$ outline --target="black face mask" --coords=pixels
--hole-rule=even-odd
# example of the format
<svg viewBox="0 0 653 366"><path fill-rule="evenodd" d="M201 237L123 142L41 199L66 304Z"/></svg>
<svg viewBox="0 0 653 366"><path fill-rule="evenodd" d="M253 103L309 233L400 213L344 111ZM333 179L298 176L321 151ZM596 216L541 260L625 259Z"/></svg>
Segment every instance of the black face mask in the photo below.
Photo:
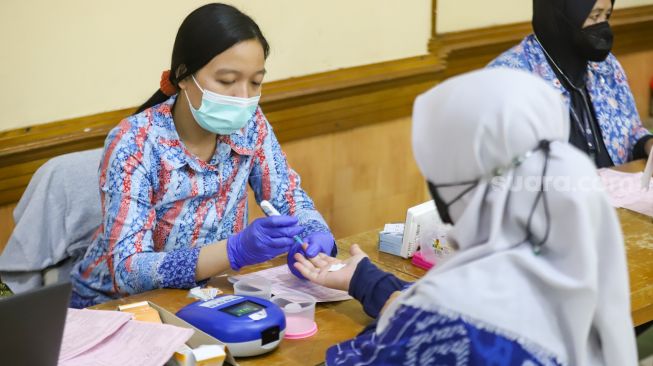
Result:
<svg viewBox="0 0 653 366"><path fill-rule="evenodd" d="M541 175L541 182L540 189L536 197L534 202L526 224L526 230L527 234L525 240L515 245L532 240L533 236L531 229L532 220L537 207L541 200L546 218L546 231L543 238L539 241L532 244L534 253L539 255L542 247L548 239L551 226L551 221L550 216L544 183L547 172L550 154L550 141L546 140L541 140L537 148L526 154L513 160L508 169L518 168L533 152L541 150L545 153L545 160ZM435 203L436 208L442 221L447 224L455 225L449 213L449 207L459 200L465 195L478 186L482 179L457 183L439 184L435 184L427 180L428 189ZM449 187L462 186L465 185L470 185L449 202L445 202L437 191L438 187ZM495 169L493 176L501 176L506 168Z"/></svg>
<svg viewBox="0 0 653 366"><path fill-rule="evenodd" d="M453 184L436 185L429 181L427 181L428 188L431 195L434 200L436 208L441 219L444 223L452 225L454 224L449 213L449 207L464 196L467 193L473 189L477 186L479 181L465 182ZM466 189L448 203L444 201L437 191L437 187L452 187L459 185L472 185Z"/></svg>
<svg viewBox="0 0 653 366"><path fill-rule="evenodd" d="M611 51L613 44L613 33L608 22L606 21L582 29L574 35L574 41L581 55L590 61L601 62L605 60Z"/></svg>

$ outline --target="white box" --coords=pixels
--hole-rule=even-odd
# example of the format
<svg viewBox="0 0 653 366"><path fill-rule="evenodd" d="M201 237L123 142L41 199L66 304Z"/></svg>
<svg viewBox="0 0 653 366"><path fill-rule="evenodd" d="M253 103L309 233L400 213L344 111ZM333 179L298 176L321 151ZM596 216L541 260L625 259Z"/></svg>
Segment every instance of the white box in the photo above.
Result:
<svg viewBox="0 0 653 366"><path fill-rule="evenodd" d="M420 234L426 230L434 229L443 224L436 210L435 204L433 200L432 200L407 209L407 213L402 242L401 255L404 258L408 258L412 257L418 247L417 239Z"/></svg>

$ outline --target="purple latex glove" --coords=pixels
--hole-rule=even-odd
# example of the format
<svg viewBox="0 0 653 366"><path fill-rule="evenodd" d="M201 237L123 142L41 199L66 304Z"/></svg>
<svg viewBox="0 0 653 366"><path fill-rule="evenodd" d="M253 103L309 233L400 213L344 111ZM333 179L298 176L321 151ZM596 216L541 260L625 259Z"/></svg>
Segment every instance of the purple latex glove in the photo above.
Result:
<svg viewBox="0 0 653 366"><path fill-rule="evenodd" d="M312 258L316 256L320 253L324 253L331 256L335 255L334 251L335 245L335 240L333 236L330 232L315 232L304 238L304 242L309 245L308 246L305 251L306 257L308 258Z"/></svg>
<svg viewBox="0 0 653 366"><path fill-rule="evenodd" d="M227 241L227 252L231 268L237 271L243 266L257 264L271 259L286 252L292 247L295 242L293 237L302 233L304 229L298 225L298 221L296 217L288 216L274 216L256 219L247 227L244 230L229 237Z"/></svg>
<svg viewBox="0 0 653 366"><path fill-rule="evenodd" d="M295 261L294 254L298 253L302 254L305 258L312 258L316 256L320 253L324 253L331 256L335 256L337 254L337 250L334 238L330 232L315 232L304 238L304 242L308 245L305 251L302 248L298 243L293 244L292 248L288 251L287 261L289 269L295 276L301 279L306 279L294 266Z"/></svg>

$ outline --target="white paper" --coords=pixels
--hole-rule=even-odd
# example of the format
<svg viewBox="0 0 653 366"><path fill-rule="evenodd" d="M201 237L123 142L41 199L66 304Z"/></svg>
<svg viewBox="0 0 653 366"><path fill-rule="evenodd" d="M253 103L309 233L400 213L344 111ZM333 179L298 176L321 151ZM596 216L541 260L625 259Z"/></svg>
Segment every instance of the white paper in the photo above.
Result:
<svg viewBox="0 0 653 366"><path fill-rule="evenodd" d="M653 182L650 182L648 190L643 190L641 186L642 178L642 173L625 173L616 171L609 169L603 169L598 171L611 203L614 207L621 207L649 216L653 217L653 191L649 188L653 188Z"/></svg>
<svg viewBox="0 0 653 366"><path fill-rule="evenodd" d="M317 302L328 302L341 301L351 299L347 292L338 290L330 289L326 287L315 284L309 281L299 279L291 273L286 264L268 269L244 275L233 276L233 278L238 280L247 279L264 279L272 282L272 294L277 294L286 292L289 290L299 291L313 296Z"/></svg>
<svg viewBox="0 0 653 366"><path fill-rule="evenodd" d="M210 300L214 298L218 295L222 293L222 291L216 288L211 287L209 288L203 288L199 287L192 288L189 292L188 297L194 298L199 300L206 301Z"/></svg>
<svg viewBox="0 0 653 366"><path fill-rule="evenodd" d="M59 366L106 366L110 365L133 366L157 366L165 364L177 349L183 345L193 334L193 330L170 325L133 321L129 321L112 335L91 349L71 359L59 362Z"/></svg>
<svg viewBox="0 0 653 366"><path fill-rule="evenodd" d="M87 310L68 309L66 319L60 352L59 361L67 360L76 356L92 348L113 334L132 318L132 314L113 311Z"/></svg>
<svg viewBox="0 0 653 366"><path fill-rule="evenodd" d="M388 233L396 233L403 234L404 230L404 226L403 222L398 224L385 224L383 231L383 232Z"/></svg>
<svg viewBox="0 0 653 366"><path fill-rule="evenodd" d="M339 264L335 264L331 265L328 271L331 272L335 272L340 270L345 267L346 267L346 264L342 263L337 263Z"/></svg>

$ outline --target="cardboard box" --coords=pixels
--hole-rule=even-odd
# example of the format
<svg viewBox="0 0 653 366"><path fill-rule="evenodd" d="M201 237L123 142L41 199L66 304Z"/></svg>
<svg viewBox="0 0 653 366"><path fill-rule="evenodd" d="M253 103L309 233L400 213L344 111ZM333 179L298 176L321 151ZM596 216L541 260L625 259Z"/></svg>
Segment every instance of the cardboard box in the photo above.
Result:
<svg viewBox="0 0 653 366"><path fill-rule="evenodd" d="M194 335L185 343L189 346L194 349L202 345L220 345L225 347L226 354L225 365L229 364L234 366L238 366L238 364L230 353L226 345L215 338L200 330L163 308L151 302L147 301L148 305L157 311L163 323L194 330Z"/></svg>
<svg viewBox="0 0 653 366"><path fill-rule="evenodd" d="M133 319L140 321L156 323L162 323L159 315L156 309L152 308L146 301L141 301L143 302L139 302L123 305L118 305L118 311L132 313Z"/></svg>

